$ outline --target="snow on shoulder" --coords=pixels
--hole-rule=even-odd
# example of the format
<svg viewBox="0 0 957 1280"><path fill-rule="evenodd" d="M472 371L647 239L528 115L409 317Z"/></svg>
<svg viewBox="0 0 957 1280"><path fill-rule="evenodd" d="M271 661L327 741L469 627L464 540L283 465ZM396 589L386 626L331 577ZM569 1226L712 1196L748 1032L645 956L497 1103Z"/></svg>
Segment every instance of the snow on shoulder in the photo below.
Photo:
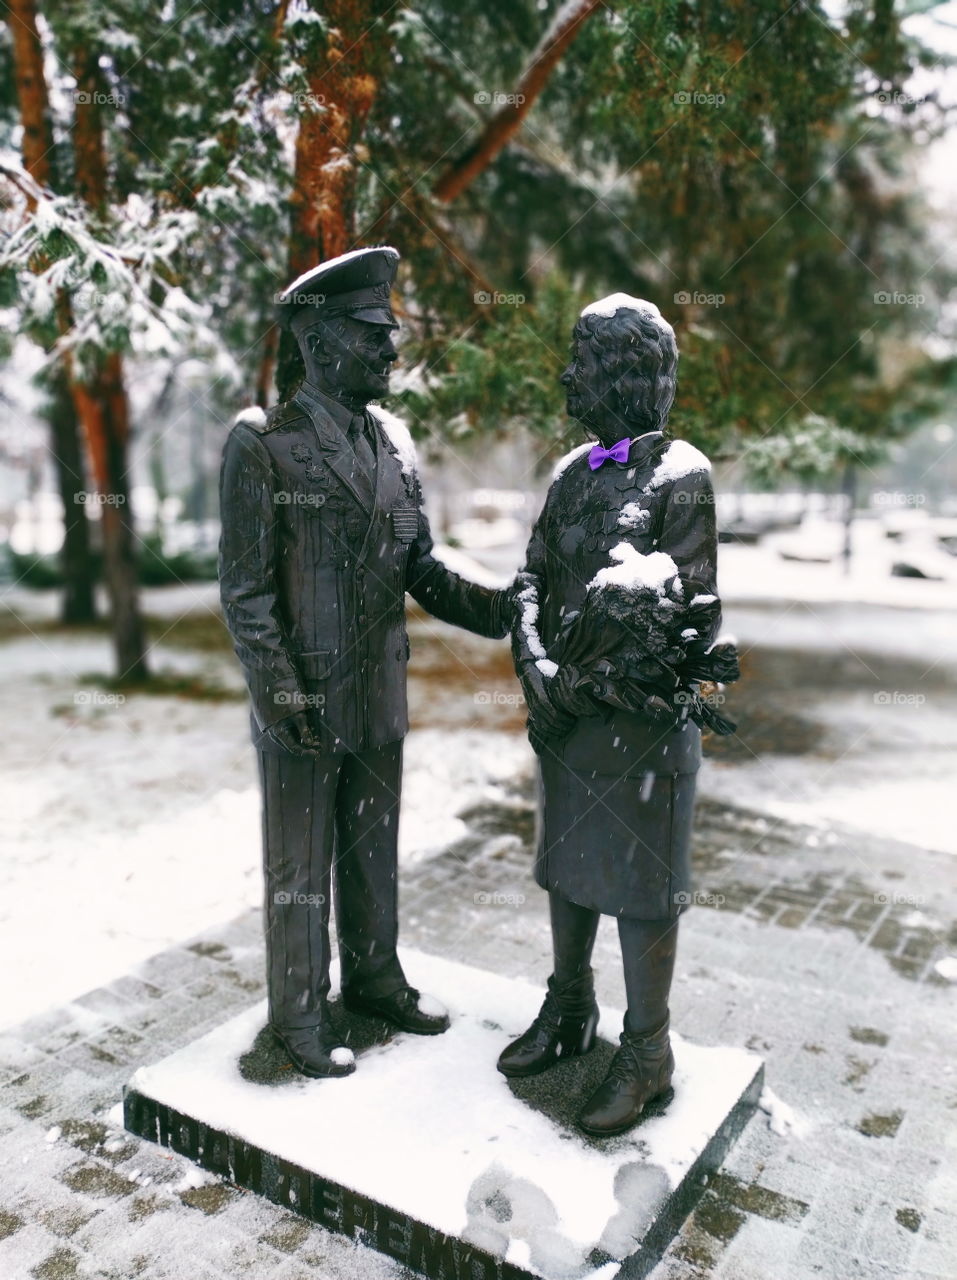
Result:
<svg viewBox="0 0 957 1280"><path fill-rule="evenodd" d="M247 426L260 431L266 424L266 412L261 406L255 405L243 409L234 418L234 426Z"/></svg>
<svg viewBox="0 0 957 1280"><path fill-rule="evenodd" d="M577 446L560 458L555 464L552 475L552 483L575 461L580 457L589 452L594 447L595 441L587 441L584 444Z"/></svg>
<svg viewBox="0 0 957 1280"><path fill-rule="evenodd" d="M396 451L403 473L409 475L415 472L417 465L417 456L414 443L407 427L402 420L381 406L370 404L367 408L385 432Z"/></svg>
<svg viewBox="0 0 957 1280"><path fill-rule="evenodd" d="M677 439L670 442L651 478L645 488L645 492L696 473L710 473L711 464L708 458L696 448L684 440Z"/></svg>
<svg viewBox="0 0 957 1280"><path fill-rule="evenodd" d="M662 330L674 337L673 327L662 315L658 307L652 302L621 292L616 292L585 307L580 314L581 316L596 315L606 318L611 318L621 309L634 310L649 318Z"/></svg>
<svg viewBox="0 0 957 1280"><path fill-rule="evenodd" d="M622 542L610 549L610 558L617 563L600 570L588 584L589 588L621 587L631 590L651 590L664 598L669 583L678 575L678 569L673 559L666 553L659 551L643 554L637 551L630 543Z"/></svg>

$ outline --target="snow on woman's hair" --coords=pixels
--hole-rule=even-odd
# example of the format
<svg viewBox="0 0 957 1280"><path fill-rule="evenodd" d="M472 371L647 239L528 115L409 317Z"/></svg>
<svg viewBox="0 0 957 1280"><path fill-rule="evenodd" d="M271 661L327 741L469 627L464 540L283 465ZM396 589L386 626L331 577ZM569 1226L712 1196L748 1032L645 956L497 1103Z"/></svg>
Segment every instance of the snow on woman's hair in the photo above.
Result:
<svg viewBox="0 0 957 1280"><path fill-rule="evenodd" d="M402 420L381 406L371 404L367 406L370 412L385 432L396 452L403 473L407 475L415 474L417 465L417 456L414 443L408 429Z"/></svg>
<svg viewBox="0 0 957 1280"><path fill-rule="evenodd" d="M580 316L596 315L611 319L621 309L636 311L654 322L656 326L669 334L673 341L675 336L673 328L654 303L622 292L616 292L590 304L581 311Z"/></svg>

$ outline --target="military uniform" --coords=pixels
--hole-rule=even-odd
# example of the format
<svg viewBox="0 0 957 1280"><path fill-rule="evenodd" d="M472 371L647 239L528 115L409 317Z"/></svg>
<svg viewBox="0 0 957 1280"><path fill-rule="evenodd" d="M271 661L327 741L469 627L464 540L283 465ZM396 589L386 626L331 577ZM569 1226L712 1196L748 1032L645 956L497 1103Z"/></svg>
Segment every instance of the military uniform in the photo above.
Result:
<svg viewBox="0 0 957 1280"><path fill-rule="evenodd" d="M700 730L690 719L661 719L607 705L603 715L579 718L567 737L549 741L542 753L543 808L536 872L537 883L572 902L607 914L663 921L679 913L690 888L690 843L696 773L701 761ZM576 451L554 480L528 546L525 573L535 587L539 608L539 636L548 657L559 657L563 620L582 607L589 581L610 564L610 549L624 541L641 553L665 551L678 567L686 597L712 597L695 616L704 639L713 639L721 621L715 585L717 544L713 496L707 459L681 442L670 442L657 430L632 442L624 463L608 462L592 471L587 463L588 445ZM519 666L537 661L524 629L515 628L515 656ZM676 446L688 461L683 475L668 454Z"/></svg>
<svg viewBox="0 0 957 1280"><path fill-rule="evenodd" d="M385 997L406 985L397 954L396 862L402 740L407 730L406 670L409 653L404 604L406 591L435 616L490 637L506 634L507 595L466 582L435 559L409 435L398 419L374 407L354 412L306 382L293 398L264 415L241 416L225 444L221 480L221 595L225 618L247 678L262 782L268 981L271 1023L280 1028L310 1027L319 1022L329 986L329 906L334 879L343 987L370 998ZM294 755L269 736L270 727L304 710L321 740L321 753Z"/></svg>

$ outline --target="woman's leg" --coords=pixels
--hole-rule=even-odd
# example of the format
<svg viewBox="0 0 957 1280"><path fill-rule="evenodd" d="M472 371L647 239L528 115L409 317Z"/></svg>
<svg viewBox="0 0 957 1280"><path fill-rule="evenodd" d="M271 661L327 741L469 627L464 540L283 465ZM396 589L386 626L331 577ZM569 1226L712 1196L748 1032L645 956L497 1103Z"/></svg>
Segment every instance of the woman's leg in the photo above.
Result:
<svg viewBox="0 0 957 1280"><path fill-rule="evenodd" d="M498 1059L498 1069L507 1076L526 1076L536 1074L569 1057L588 1052L594 1044L598 1018L590 960L600 917L599 913L572 903L550 891L550 903L554 964L554 970L548 981L548 991L540 1012L527 1031L507 1046Z"/></svg>
<svg viewBox="0 0 957 1280"><path fill-rule="evenodd" d="M671 1083L674 1065L669 1036L668 1000L674 968L678 920L648 921L620 917L619 926L627 995L627 1009L620 1047L611 1064L606 1078L590 1097L579 1117L579 1123L586 1132L596 1136L609 1136L623 1132L636 1123L648 1102L666 1092Z"/></svg>
<svg viewBox="0 0 957 1280"><path fill-rule="evenodd" d="M569 901L552 890L549 894L553 952L553 975L556 983L561 986L575 982L590 973L590 962L600 917L599 913Z"/></svg>
<svg viewBox="0 0 957 1280"><path fill-rule="evenodd" d="M679 920L650 921L621 917L618 922L627 997L625 1032L643 1036L657 1030L667 1020L669 995L674 971Z"/></svg>

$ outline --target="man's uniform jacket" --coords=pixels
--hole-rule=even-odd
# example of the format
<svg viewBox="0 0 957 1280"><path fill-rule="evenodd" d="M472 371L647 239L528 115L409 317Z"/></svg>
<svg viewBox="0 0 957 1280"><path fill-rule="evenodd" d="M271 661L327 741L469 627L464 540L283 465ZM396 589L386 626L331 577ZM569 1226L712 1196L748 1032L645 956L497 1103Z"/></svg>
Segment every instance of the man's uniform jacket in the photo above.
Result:
<svg viewBox="0 0 957 1280"><path fill-rule="evenodd" d="M696 772L701 760L700 730L691 720L666 720L606 705L602 716L579 718L568 737L547 742L542 753L543 816L536 874L539 883L580 904L606 913L663 920L681 912L690 891L690 842ZM573 452L558 470L528 545L525 571L537 595L539 638L549 658L560 659L562 620L582 606L589 581L612 563L610 549L625 541L642 554L665 551L676 563L687 600L700 595L713 601L696 611L695 624L705 639L714 639L721 620L716 588L717 541L714 502L707 458L683 442L666 440L661 432L652 432L632 442L627 463L606 462L593 472L588 465L588 444ZM537 661L522 626L514 627L513 647L518 667Z"/></svg>
<svg viewBox="0 0 957 1280"><path fill-rule="evenodd" d="M234 427L224 449L221 483L221 595L225 617L248 682L263 791L265 925L270 1021L278 1027L309 1027L321 1022L330 982L329 907L334 880L343 989L371 997L386 996L406 983L396 952L398 921L396 859L402 739L407 730L406 667L409 654L404 601L406 591L434 615L490 637L506 634L506 594L467 583L436 560L415 469L412 442L401 423L376 408L357 416L304 384L292 401ZM264 731L296 711L306 712L324 743L322 753L299 756L277 745ZM359 430L355 445L342 428Z"/></svg>
<svg viewBox="0 0 957 1280"><path fill-rule="evenodd" d="M402 738L407 731L406 665L409 654L404 601L407 591L433 615L489 637L506 634L506 621L498 593L463 580L434 558L409 436L399 421L378 408L366 411L375 450L374 476L356 461L355 450L329 410L329 400L305 386L294 399L271 410L260 425L238 422L225 445L221 479L222 535L220 573L223 610L249 685L255 729L261 731L297 710L308 709L330 752L361 752ZM281 750L267 739L260 740L262 750Z"/></svg>

